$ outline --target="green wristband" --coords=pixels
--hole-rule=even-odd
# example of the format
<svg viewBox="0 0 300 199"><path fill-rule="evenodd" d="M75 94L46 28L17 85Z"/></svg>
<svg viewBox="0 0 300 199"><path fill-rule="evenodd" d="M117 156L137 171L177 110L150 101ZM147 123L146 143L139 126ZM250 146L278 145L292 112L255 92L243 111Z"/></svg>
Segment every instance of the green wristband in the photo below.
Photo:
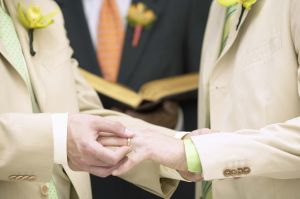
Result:
<svg viewBox="0 0 300 199"><path fill-rule="evenodd" d="M197 151L196 148L193 143L191 139L185 139L184 142L186 156L188 171L196 173L200 173L202 172L202 168L200 159Z"/></svg>

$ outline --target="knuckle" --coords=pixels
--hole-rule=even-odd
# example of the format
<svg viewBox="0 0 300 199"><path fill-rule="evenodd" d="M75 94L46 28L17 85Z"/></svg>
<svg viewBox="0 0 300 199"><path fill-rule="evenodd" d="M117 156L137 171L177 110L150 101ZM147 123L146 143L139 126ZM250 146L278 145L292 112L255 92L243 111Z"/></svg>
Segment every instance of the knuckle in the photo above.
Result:
<svg viewBox="0 0 300 199"><path fill-rule="evenodd" d="M114 157L116 156L112 157L110 160L110 162L112 165L116 165L119 161L118 162L118 157Z"/></svg>
<svg viewBox="0 0 300 199"><path fill-rule="evenodd" d="M124 130L124 126L119 122L113 121L112 123L116 130L120 131Z"/></svg>

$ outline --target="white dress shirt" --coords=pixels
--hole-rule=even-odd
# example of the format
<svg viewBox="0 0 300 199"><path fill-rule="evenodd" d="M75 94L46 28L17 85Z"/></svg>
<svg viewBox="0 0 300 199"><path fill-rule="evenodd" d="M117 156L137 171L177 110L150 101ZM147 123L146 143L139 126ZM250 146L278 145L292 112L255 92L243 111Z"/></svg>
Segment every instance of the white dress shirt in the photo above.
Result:
<svg viewBox="0 0 300 199"><path fill-rule="evenodd" d="M97 28L99 23L99 16L102 4L103 4L103 0L82 0L83 4L84 11L89 30L92 40L95 49L96 49L97 43L97 36L98 32ZM126 28L127 24L127 20L126 19L128 11L129 8L131 4L131 0L115 0L117 5L118 6L120 15L125 28Z"/></svg>
<svg viewBox="0 0 300 199"><path fill-rule="evenodd" d="M54 163L64 165L68 165L67 154L67 132L68 118L68 114L66 113L58 113L56 114L52 114L52 129L53 133L54 153Z"/></svg>
<svg viewBox="0 0 300 199"><path fill-rule="evenodd" d="M98 30L97 30L99 22L99 16L103 0L82 0L83 4L84 11L90 34L93 43L94 49L97 49L97 38ZM127 25L127 19L126 19L128 11L129 8L131 4L131 0L115 0L119 9L119 12L123 22L125 29ZM183 123L184 117L182 109L180 107L177 122L175 129L179 131L183 129Z"/></svg>

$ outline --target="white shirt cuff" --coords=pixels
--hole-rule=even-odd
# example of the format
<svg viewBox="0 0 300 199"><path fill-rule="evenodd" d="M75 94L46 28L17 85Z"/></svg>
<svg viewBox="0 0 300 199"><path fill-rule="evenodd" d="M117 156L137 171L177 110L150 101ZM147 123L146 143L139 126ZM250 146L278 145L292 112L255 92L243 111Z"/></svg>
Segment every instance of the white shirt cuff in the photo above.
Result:
<svg viewBox="0 0 300 199"><path fill-rule="evenodd" d="M54 147L54 162L55 164L68 165L67 156L67 132L68 114L66 113L60 113L58 114L52 114L53 137Z"/></svg>

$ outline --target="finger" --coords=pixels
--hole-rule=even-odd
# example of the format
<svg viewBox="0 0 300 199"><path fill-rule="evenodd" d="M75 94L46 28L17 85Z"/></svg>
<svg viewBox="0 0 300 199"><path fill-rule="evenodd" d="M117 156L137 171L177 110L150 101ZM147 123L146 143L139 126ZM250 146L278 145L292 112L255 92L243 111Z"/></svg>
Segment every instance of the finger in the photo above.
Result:
<svg viewBox="0 0 300 199"><path fill-rule="evenodd" d="M110 165L115 165L125 157L131 150L131 148L127 146L123 146L116 149L117 150L112 150L103 146L96 141L91 144L92 149L92 155L94 155L95 159L97 159L106 163Z"/></svg>
<svg viewBox="0 0 300 199"><path fill-rule="evenodd" d="M142 160L141 160L135 156L132 156L128 158L124 163L125 164L122 164L112 172L112 175L117 176L118 176L122 175L126 173L134 167L138 165Z"/></svg>
<svg viewBox="0 0 300 199"><path fill-rule="evenodd" d="M163 104L163 109L170 113L175 114L179 113L178 112L178 108L179 110L177 103L170 101L165 101Z"/></svg>
<svg viewBox="0 0 300 199"><path fill-rule="evenodd" d="M81 158L77 159L68 158L68 161L69 165L72 165L72 169L75 170L84 170L86 171L89 166L106 167L110 167L113 165L110 165L100 160L93 158L79 159Z"/></svg>
<svg viewBox="0 0 300 199"><path fill-rule="evenodd" d="M99 137L116 137L115 134L107 132L98 132Z"/></svg>
<svg viewBox="0 0 300 199"><path fill-rule="evenodd" d="M136 165L135 164L132 160L133 159L129 159L129 157L125 163L121 165L113 171L112 170L112 175L115 176L119 176L124 174Z"/></svg>
<svg viewBox="0 0 300 199"><path fill-rule="evenodd" d="M212 132L210 129L204 128L205 129L200 129L192 131L190 134L190 136L194 136L208 134Z"/></svg>
<svg viewBox="0 0 300 199"><path fill-rule="evenodd" d="M120 137L123 137L128 138L133 136L133 133L127 130L126 129L121 123L113 121L99 117L97 117L95 123L95 127L98 132L105 132L112 133Z"/></svg>
<svg viewBox="0 0 300 199"><path fill-rule="evenodd" d="M101 137L116 137L116 134L108 132L98 132L98 136ZM133 136L130 136L130 138L134 136L134 132L132 130L126 129L124 130L129 132L125 132L127 133L131 135Z"/></svg>
<svg viewBox="0 0 300 199"><path fill-rule="evenodd" d="M100 139L99 137L97 141L101 143L101 145L106 146L112 146L112 147L116 146L120 147L118 146L127 146L128 144L128 140L124 138L114 137L101 137Z"/></svg>

